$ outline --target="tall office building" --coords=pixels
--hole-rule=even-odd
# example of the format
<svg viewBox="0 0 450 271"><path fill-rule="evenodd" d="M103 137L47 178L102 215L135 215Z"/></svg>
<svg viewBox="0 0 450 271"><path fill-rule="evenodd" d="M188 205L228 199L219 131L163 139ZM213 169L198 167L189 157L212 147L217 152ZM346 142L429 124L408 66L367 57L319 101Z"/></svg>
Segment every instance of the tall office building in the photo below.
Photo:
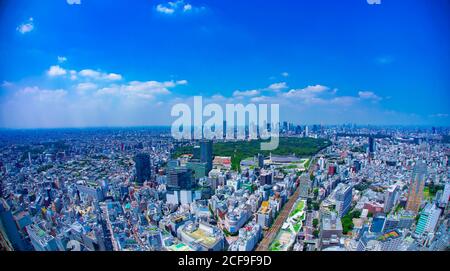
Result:
<svg viewBox="0 0 450 271"><path fill-rule="evenodd" d="M422 234L426 232L429 233L434 231L438 222L439 218L440 215L442 210L438 208L433 204L432 203L428 203L422 211L418 222L415 231L416 234Z"/></svg>
<svg viewBox="0 0 450 271"><path fill-rule="evenodd" d="M398 228L399 222L399 217L396 215L394 214L392 214L387 216L384 223L383 232L386 232L391 231Z"/></svg>
<svg viewBox="0 0 450 271"><path fill-rule="evenodd" d="M138 184L143 184L145 180L146 181L150 180L151 176L151 173L150 158L149 154L143 153L141 153L136 155L134 160L135 162L136 175L136 179Z"/></svg>
<svg viewBox="0 0 450 271"><path fill-rule="evenodd" d="M425 179L427 170L425 162L418 160L414 168L413 174L413 178L409 186L407 203L406 206L406 210L413 211L417 213L419 210L423 197L423 192L425 183Z"/></svg>
<svg viewBox="0 0 450 271"><path fill-rule="evenodd" d="M19 230L18 225L15 220L10 207L5 199L0 199L0 230L4 231L3 235L2 233L3 238L7 239L14 249L20 251L27 250L27 246L25 240L23 240L22 236Z"/></svg>
<svg viewBox="0 0 450 271"><path fill-rule="evenodd" d="M379 233L383 232L385 224L386 218L386 216L384 215L379 214L373 218L372 223L370 229L370 231L375 233Z"/></svg>
<svg viewBox="0 0 450 271"><path fill-rule="evenodd" d="M385 191L384 200L384 209L385 213L389 213L396 204L399 198L400 194L400 193L399 189L397 185L394 185L390 187Z"/></svg>
<svg viewBox="0 0 450 271"><path fill-rule="evenodd" d="M352 187L353 186L342 183L340 183L336 189L335 197L336 205L336 210L338 211L339 217L343 217L349 211L351 207L352 197Z"/></svg>
<svg viewBox="0 0 450 271"><path fill-rule="evenodd" d="M261 226L264 229L266 229L270 227L272 222L272 208L269 203L268 201L263 201L260 208L257 213L257 224Z"/></svg>
<svg viewBox="0 0 450 271"><path fill-rule="evenodd" d="M370 154L374 153L375 151L375 144L374 137L370 136L369 135L368 142L369 142L368 145L368 150Z"/></svg>
<svg viewBox="0 0 450 271"><path fill-rule="evenodd" d="M450 193L450 182L447 182L445 185L442 195L439 202L439 206L442 208L445 208L447 205L449 201Z"/></svg>
<svg viewBox="0 0 450 271"><path fill-rule="evenodd" d="M213 145L211 140L202 140L200 143L200 161L207 164L207 173L208 173L212 170L213 152Z"/></svg>
<svg viewBox="0 0 450 271"><path fill-rule="evenodd" d="M284 132L288 131L288 122L284 121L283 124L283 130Z"/></svg>
<svg viewBox="0 0 450 271"><path fill-rule="evenodd" d="M226 138L227 130L227 125L226 121L223 121L223 128L222 126L223 132L223 138Z"/></svg>
<svg viewBox="0 0 450 271"><path fill-rule="evenodd" d="M264 155L260 154L257 155L258 162L258 166L259 168L263 168L264 166Z"/></svg>
<svg viewBox="0 0 450 271"><path fill-rule="evenodd" d="M272 173L268 172L261 172L260 177L260 181L261 185L271 185L272 183Z"/></svg>
<svg viewBox="0 0 450 271"><path fill-rule="evenodd" d="M178 168L170 169L169 174L167 181L167 185L169 189L176 190L187 190L192 189L195 185L195 183L192 169L183 167L176 167Z"/></svg>
<svg viewBox="0 0 450 271"><path fill-rule="evenodd" d="M204 163L197 161L190 160L186 165L187 168L192 169L194 177L197 179L199 179L206 176L207 174L207 163Z"/></svg>

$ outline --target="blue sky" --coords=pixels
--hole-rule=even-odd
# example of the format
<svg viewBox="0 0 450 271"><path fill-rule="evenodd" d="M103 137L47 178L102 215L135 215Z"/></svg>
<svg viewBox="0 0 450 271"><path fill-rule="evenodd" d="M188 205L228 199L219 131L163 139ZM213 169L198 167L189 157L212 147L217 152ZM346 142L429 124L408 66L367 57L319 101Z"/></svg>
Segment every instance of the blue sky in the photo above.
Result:
<svg viewBox="0 0 450 271"><path fill-rule="evenodd" d="M75 0L38 1L34 0L5 0L0 3L0 126L17 128L152 125L170 124L174 120L170 115L171 106L178 102L191 101L193 95L202 95L205 102L229 103L279 103L281 118L301 124L323 123L450 125L450 79L449 2L445 0L382 0L380 5L369 5L366 0L311 0L247 1L143 0L125 1Z"/></svg>

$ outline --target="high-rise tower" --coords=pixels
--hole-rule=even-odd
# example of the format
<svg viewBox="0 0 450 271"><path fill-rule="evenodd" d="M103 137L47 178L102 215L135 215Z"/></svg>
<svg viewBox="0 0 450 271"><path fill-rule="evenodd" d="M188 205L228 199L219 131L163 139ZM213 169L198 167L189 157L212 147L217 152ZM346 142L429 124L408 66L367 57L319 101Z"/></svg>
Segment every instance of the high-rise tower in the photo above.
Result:
<svg viewBox="0 0 450 271"><path fill-rule="evenodd" d="M409 186L408 198L406 206L406 210L418 212L423 198L423 192L425 183L425 179L427 171L426 164L422 161L417 161L413 171L413 177Z"/></svg>
<svg viewBox="0 0 450 271"><path fill-rule="evenodd" d="M136 155L134 161L135 161L136 175L137 183L139 184L143 184L145 180L146 181L150 180L151 176L150 158L149 154L143 153L141 153Z"/></svg>
<svg viewBox="0 0 450 271"><path fill-rule="evenodd" d="M209 173L210 172L212 168L213 152L213 146L212 141L208 140L202 140L200 143L200 161L207 164L207 173Z"/></svg>

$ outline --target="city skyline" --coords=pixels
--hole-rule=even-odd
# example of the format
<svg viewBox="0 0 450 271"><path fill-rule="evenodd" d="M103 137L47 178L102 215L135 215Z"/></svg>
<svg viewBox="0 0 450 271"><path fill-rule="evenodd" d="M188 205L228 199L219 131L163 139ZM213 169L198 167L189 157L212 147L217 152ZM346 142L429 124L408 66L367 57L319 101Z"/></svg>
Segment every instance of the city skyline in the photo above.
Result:
<svg viewBox="0 0 450 271"><path fill-rule="evenodd" d="M4 60L0 65L0 128L54 128L170 125L174 119L170 115L171 106L180 102L192 103L193 95L203 96L205 102L224 103L280 103L280 119L303 125L317 124L406 125L449 126L449 73L448 1L437 1L432 6L423 1L384 1L379 5L368 5L366 0L344 1L284 1L280 3L251 1L229 4L218 1L136 1L132 7L123 2L113 1L106 6L101 1L60 1L44 5L38 1L4 1L0 6L0 34L4 37L0 43L0 57Z"/></svg>
<svg viewBox="0 0 450 271"><path fill-rule="evenodd" d="M154 261L163 263L165 269L280 269L280 264L301 265L313 254L324 255L334 270L346 255L366 256L392 252L393 259L402 253L443 255L450 250L450 72L449 0L279 0L253 0L237 1L215 0L53 0L0 0L0 169L0 254L19 262L14 255L50 253L81 254L104 252L142 254L147 264ZM120 263L128 270L137 257L120 259ZM335 260L326 254L339 251ZM313 265L322 266L323 262L314 258ZM101 258L102 269L110 260ZM55 265L50 258L45 267Z"/></svg>
<svg viewBox="0 0 450 271"><path fill-rule="evenodd" d="M1 134L0 177L0 250L55 251L175 251L186 253L193 251L237 252L246 251L290 251L298 253L320 251L446 251L449 245L448 219L450 187L448 179L449 151L448 128L416 131L391 128L325 127L308 129L284 124L279 148L273 151L261 151L254 141L221 139L196 141L188 140L178 141L164 133L162 129L99 129L36 131L5 131Z"/></svg>

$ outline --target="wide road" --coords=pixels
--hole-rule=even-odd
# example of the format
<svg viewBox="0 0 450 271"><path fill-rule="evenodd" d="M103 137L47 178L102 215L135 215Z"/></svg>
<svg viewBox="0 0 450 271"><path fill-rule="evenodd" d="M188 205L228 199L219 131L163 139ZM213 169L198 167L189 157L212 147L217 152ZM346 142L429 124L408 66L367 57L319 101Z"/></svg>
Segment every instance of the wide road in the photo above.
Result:
<svg viewBox="0 0 450 271"><path fill-rule="evenodd" d="M300 195L300 191L301 189L299 185L293 195L289 198L288 202L287 202L271 227L265 234L261 242L257 245L256 251L268 251L270 245L273 241L280 230L282 226L287 219L290 212L295 203L298 199ZM317 155L312 158L309 168L308 173L310 174L313 169L310 165L315 165Z"/></svg>

